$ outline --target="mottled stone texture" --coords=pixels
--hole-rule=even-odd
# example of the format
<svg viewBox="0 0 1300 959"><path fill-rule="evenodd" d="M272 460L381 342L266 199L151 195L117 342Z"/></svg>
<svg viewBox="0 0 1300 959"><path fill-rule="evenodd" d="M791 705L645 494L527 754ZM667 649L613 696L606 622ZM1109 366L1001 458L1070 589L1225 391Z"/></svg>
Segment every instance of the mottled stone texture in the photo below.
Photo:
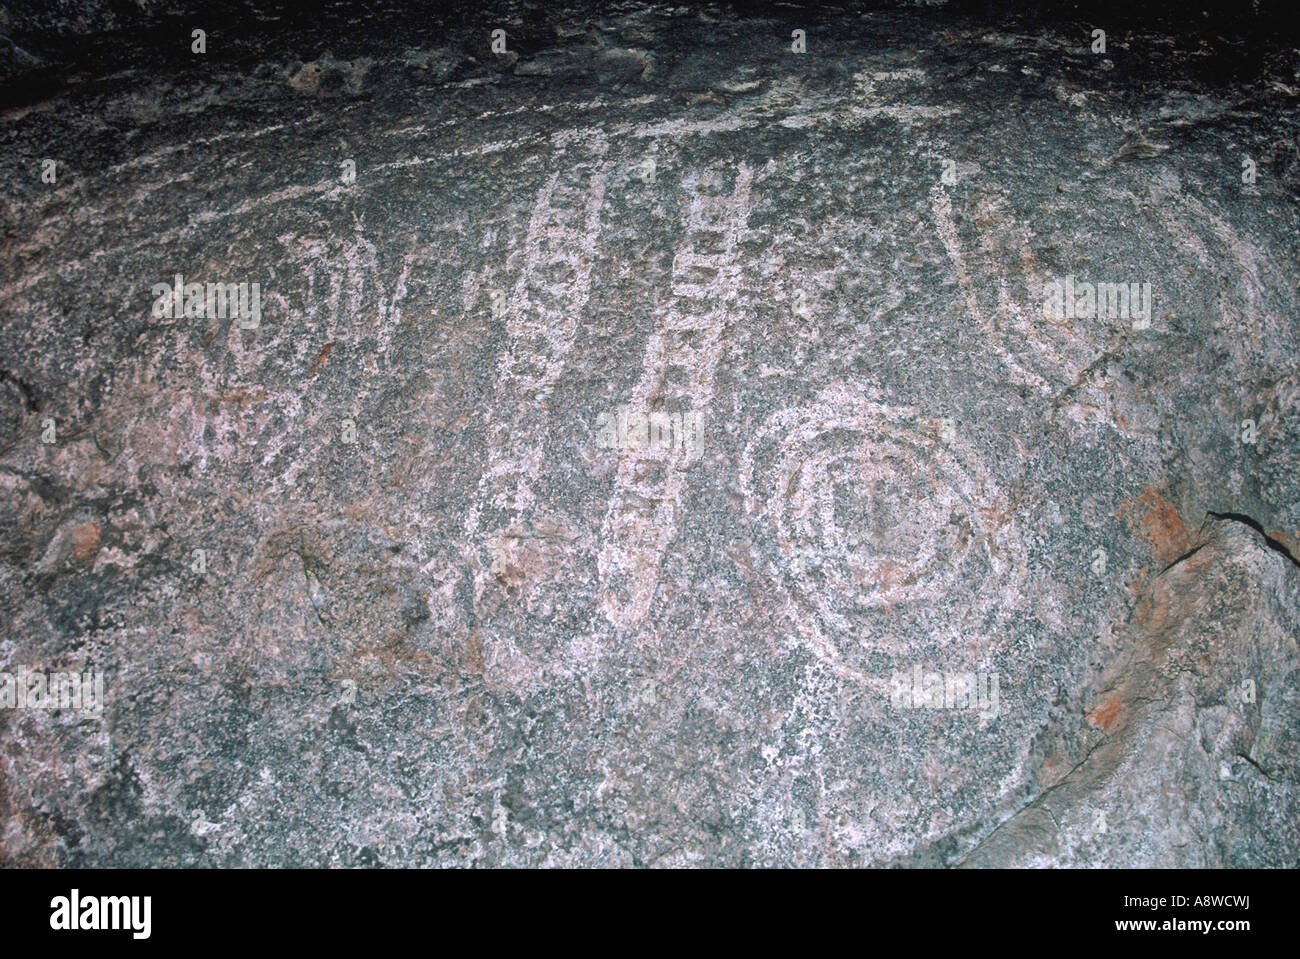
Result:
<svg viewBox="0 0 1300 959"><path fill-rule="evenodd" d="M0 669L101 670L104 712L0 707L0 862L12 865L1127 865L1296 866L1300 857L1300 537L1297 295L1300 55L1284 42L1117 25L1094 54L1090 19L984 19L942 6L868 11L646 6L544 8L513 4L452 17L383 4L363 21L240 13L217 23L131 12L147 28L81 38L75 63L44 38L38 66L10 55L0 128L5 173L0 224ZM1044 314L1045 285L1149 282L1151 320ZM154 284L258 283L261 319L176 313ZM895 678L971 677L978 701L909 708ZM208 27L206 54L189 52L193 27Z"/></svg>

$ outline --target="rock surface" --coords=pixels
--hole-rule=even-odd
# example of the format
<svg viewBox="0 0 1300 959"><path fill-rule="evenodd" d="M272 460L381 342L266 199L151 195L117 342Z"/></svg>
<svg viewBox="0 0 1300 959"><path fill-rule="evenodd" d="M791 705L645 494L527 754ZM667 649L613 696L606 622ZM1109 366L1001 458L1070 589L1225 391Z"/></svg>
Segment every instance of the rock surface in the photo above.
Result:
<svg viewBox="0 0 1300 959"><path fill-rule="evenodd" d="M1297 314L1300 53L1283 45L1135 28L1111 31L1105 54L1090 50L1092 23L1066 18L990 22L940 7L865 10L621 5L616 12L512 4L440 21L390 3L362 22L246 15L208 26L206 54L190 53L195 17L155 17L94 52L110 23L84 13L84 58L13 28L0 123L7 176L0 217L0 670L99 670L104 710L0 708L0 861L8 865L1086 866L1300 865L1300 495L1300 333ZM1045 315L1046 289L1071 282L1151 284L1144 318ZM186 283L258 283L258 316L229 316L158 293L180 274Z"/></svg>

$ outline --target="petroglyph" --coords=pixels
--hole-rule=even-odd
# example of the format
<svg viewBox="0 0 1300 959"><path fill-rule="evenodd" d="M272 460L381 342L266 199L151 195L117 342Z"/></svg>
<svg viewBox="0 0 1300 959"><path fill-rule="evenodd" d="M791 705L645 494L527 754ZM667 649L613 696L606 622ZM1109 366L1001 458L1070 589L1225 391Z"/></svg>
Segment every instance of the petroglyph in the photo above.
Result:
<svg viewBox="0 0 1300 959"><path fill-rule="evenodd" d="M969 315L985 334L978 340L995 350L1014 382L1050 395L1075 382L1092 359L1105 350L1118 331L1099 324L1079 324L1060 316L1044 316L1043 291L1048 278L1031 249L1029 227L1017 218L1006 198L986 193L974 201L971 215L979 246L972 251L962 241L949 192L938 184L931 192L931 205L937 229L953 268Z"/></svg>
<svg viewBox="0 0 1300 959"><path fill-rule="evenodd" d="M674 256L671 279L673 300L651 334L643 359L642 372L629 400L636 410L656 410L663 403L674 409L688 407L702 425L705 449L708 443L708 414L713 395L715 373L723 351L723 330L731 315L741 269L735 252L747 222L754 172L743 163L732 173L720 168L689 174L681 183L686 199L683 219L684 247ZM651 448L622 452L616 483L602 527L602 549L599 560L602 612L620 630L632 629L646 618L658 583L661 559L679 524L687 487L688 450Z"/></svg>
<svg viewBox="0 0 1300 959"><path fill-rule="evenodd" d="M589 295L610 164L603 162L608 144L598 139L586 158L575 162L562 153L566 167L550 174L534 202L523 244L523 263L505 308L507 342L498 361L493 391L495 403L488 431L488 459L466 527L466 536L476 549L474 596L477 605L491 582L517 565L523 541L547 525L532 486L545 464L549 398L564 369ZM481 531L486 516L491 525Z"/></svg>
<svg viewBox="0 0 1300 959"><path fill-rule="evenodd" d="M741 481L746 511L758 518L773 543L772 582L790 598L790 609L807 644L842 675L879 689L880 675L868 681L860 668L864 649L905 660L918 654L917 636L936 636L947 654L981 655L995 639L1002 614L1021 605L1026 574L1024 548L1008 499L975 450L959 433L944 437L942 426L914 408L890 406L867 399L862 385L848 382L825 388L811 404L783 409L769 417L744 453Z"/></svg>
<svg viewBox="0 0 1300 959"><path fill-rule="evenodd" d="M239 29L213 29L202 61L151 4L109 3L123 28L0 89L5 168L0 228L0 655L37 669L103 669L103 720L1 709L0 863L21 866L498 866L1288 866L1300 848L1295 699L1300 456L1296 55L1286 37L1240 43L1197 17L1170 18L1171 34L1107 23L1115 54L1094 54L1078 18L1026 10L1013 34L964 3L906 3L869 11L820 5L426 5L392 0L353 24L335 3L307 17L242 3ZM259 289L261 323L153 310L153 285L176 277ZM23 19L60 23L100 0L5 4L0 69L15 69ZM1152 285L1149 329L1109 310L1119 282ZM288 84L328 49L367 69ZM1076 284L1106 285L1106 300L1066 310ZM1233 11L1263 29L1276 2ZM978 706L961 689L970 676L989 678ZM914 677L908 705L892 696L895 676ZM1062 309L1045 314L1045 288L1059 280ZM487 46L496 27L507 31L509 58Z"/></svg>

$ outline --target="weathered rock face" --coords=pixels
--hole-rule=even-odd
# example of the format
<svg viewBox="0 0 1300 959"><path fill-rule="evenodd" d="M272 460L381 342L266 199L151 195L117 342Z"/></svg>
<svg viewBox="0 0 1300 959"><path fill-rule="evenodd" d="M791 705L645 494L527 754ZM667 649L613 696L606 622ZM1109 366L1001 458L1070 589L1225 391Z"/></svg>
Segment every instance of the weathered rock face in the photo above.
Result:
<svg viewBox="0 0 1300 959"><path fill-rule="evenodd" d="M1218 70L1235 48L1131 28L1094 53L1088 23L992 25L938 9L824 13L629 6L620 14L522 8L439 26L240 23L212 26L202 55L175 21L123 45L117 67L9 90L0 130L8 166L0 281L0 670L2 760L0 861L44 865L1296 865L1299 858L1300 476L1296 51L1260 46L1243 77ZM18 669L98 673L103 710L20 707Z"/></svg>
<svg viewBox="0 0 1300 959"><path fill-rule="evenodd" d="M1242 523L1212 520L1188 555L1156 577L1139 601L1119 651L1095 685L1085 722L1097 732L1081 742L1068 725L1041 739L1041 792L983 840L965 862L971 865L1107 865L1118 861L1142 867L1209 866L1241 862L1288 863L1280 852L1300 845L1294 813L1294 764L1300 720L1295 636L1300 635L1300 600L1295 563L1266 547L1261 537Z"/></svg>

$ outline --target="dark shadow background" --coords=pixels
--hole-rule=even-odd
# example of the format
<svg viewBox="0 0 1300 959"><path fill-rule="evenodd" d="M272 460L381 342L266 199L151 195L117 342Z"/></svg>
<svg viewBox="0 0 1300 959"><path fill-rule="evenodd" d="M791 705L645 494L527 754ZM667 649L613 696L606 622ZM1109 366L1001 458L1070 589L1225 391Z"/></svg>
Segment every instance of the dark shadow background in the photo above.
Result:
<svg viewBox="0 0 1300 959"><path fill-rule="evenodd" d="M511 30L511 45L526 55L531 45L554 41L553 23L566 19L588 20L643 5L626 2L507 0L468 2L381 0L377 2L286 2L282 0L8 0L0 4L0 86L9 102L22 98L14 87L36 90L57 76L101 73L145 55L160 71L183 64L192 69L187 37L195 25L224 37L227 56L246 50L269 54L288 37L332 44L337 55L360 54L394 44L446 43L493 21L523 21ZM937 44L943 27L956 19L1000 29L1079 29L1085 36L1096 26L1118 41L1126 31L1141 29L1204 40L1207 78L1217 73L1228 79L1256 75L1296 43L1300 33L1300 5L1293 0L1205 0L1198 2L1027 0L846 0L840 3L801 3L739 0L723 3L675 0L669 6L699 9L700 13L804 24L811 27L849 12L876 13L907 11L933 17Z"/></svg>

